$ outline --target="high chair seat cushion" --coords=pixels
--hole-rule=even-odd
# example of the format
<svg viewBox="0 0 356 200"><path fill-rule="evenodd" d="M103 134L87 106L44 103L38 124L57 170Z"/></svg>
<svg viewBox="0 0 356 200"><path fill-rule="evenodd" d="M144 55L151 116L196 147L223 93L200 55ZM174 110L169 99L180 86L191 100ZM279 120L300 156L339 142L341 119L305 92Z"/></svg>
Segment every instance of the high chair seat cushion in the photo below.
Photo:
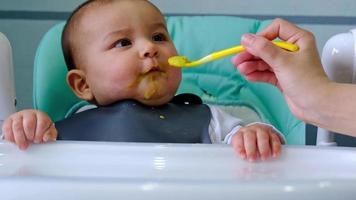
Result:
<svg viewBox="0 0 356 200"><path fill-rule="evenodd" d="M177 93L194 93L201 97L205 103L220 105L227 108L236 107L244 107L256 113L259 117L261 121L272 124L285 135L287 144L305 144L305 124L294 117L288 108L284 99L279 90L273 86L262 83L252 83L247 81L241 76L230 62L231 56L194 68L184 69L182 83ZM237 45L239 45L241 36L246 33L256 33L271 22L269 20L265 21L231 16L166 16L168 30L173 40L180 55L185 55L191 60L198 59L212 52ZM67 71L64 60L61 48L60 39L64 21L51 28L44 36L40 43L36 54L34 66L34 108L39 109L47 113L55 121L62 119L72 114L77 110L88 103L80 100L72 93L66 83L66 75ZM234 113L237 117L240 113Z"/></svg>

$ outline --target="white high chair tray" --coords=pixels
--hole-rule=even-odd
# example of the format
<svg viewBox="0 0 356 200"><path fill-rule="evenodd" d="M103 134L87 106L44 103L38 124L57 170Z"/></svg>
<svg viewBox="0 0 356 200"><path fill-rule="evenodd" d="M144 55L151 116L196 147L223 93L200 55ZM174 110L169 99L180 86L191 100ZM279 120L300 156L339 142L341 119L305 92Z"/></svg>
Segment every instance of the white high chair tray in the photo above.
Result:
<svg viewBox="0 0 356 200"><path fill-rule="evenodd" d="M104 142L68 142L60 141L51 144L31 145L27 151L20 151L16 146L0 141L0 199L7 199L143 199L197 199L201 200L218 199L281 199L286 200L299 199L356 199L356 148L328 147L284 146L281 158L264 162L249 163L236 156L229 145L177 144L114 143Z"/></svg>

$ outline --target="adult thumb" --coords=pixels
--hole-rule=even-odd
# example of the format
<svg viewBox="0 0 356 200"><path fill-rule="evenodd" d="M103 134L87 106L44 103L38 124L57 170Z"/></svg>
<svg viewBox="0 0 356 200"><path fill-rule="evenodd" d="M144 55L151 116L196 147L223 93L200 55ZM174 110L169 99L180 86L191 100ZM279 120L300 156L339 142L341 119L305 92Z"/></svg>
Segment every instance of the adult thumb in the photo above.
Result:
<svg viewBox="0 0 356 200"><path fill-rule="evenodd" d="M246 34L242 36L241 42L248 52L255 56L260 58L270 65L272 68L277 65L278 65L279 59L283 57L284 52L285 51L275 45L270 41L263 37L252 34Z"/></svg>

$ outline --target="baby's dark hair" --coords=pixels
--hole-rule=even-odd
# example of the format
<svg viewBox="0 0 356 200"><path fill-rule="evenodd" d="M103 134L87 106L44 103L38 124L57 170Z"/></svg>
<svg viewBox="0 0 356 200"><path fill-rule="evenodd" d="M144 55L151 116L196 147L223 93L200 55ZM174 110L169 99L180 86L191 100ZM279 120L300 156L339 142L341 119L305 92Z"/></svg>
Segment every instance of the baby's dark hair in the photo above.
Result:
<svg viewBox="0 0 356 200"><path fill-rule="evenodd" d="M69 71L76 68L76 66L73 57L73 45L71 40L73 36L75 22L79 16L77 16L80 10L92 3L96 2L101 0L88 0L83 3L76 8L71 14L67 20L65 24L62 32L61 41L62 49L65 61L68 71Z"/></svg>
<svg viewBox="0 0 356 200"><path fill-rule="evenodd" d="M62 49L65 61L68 71L72 70L77 68L77 64L79 64L75 62L74 56L75 48L73 40L74 35L76 31L77 22L81 16L82 15L81 11L90 5L95 4L93 3L102 5L114 2L119 0L87 0L76 8L71 14L67 20L65 25L64 26L61 38L61 41ZM146 1L150 4L160 12L158 8L150 2L147 0L143 0Z"/></svg>

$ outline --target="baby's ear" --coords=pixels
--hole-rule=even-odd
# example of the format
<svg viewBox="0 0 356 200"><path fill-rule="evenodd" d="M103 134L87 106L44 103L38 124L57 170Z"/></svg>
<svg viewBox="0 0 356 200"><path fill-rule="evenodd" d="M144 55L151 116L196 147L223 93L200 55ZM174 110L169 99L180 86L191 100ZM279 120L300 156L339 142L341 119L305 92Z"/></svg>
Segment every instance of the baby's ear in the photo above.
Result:
<svg viewBox="0 0 356 200"><path fill-rule="evenodd" d="M81 99L88 101L92 101L94 98L94 96L86 80L86 76L84 72L82 70L76 69L72 69L74 70L70 70L67 74L67 82L71 89L75 94L75 95Z"/></svg>

